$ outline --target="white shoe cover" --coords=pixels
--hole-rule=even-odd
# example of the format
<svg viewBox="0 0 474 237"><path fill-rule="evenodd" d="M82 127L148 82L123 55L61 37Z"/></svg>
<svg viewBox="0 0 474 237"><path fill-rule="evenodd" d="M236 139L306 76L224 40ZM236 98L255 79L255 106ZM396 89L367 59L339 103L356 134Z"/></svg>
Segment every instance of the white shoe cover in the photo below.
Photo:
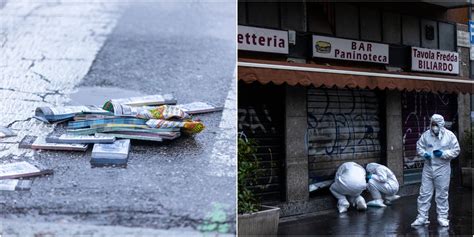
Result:
<svg viewBox="0 0 474 237"><path fill-rule="evenodd" d="M367 206L372 207L386 207L386 205L384 204L382 199L377 199L375 200L369 201L367 204Z"/></svg>
<svg viewBox="0 0 474 237"><path fill-rule="evenodd" d="M445 218L438 218L438 222L440 226L444 227L448 227L449 225L449 220Z"/></svg>
<svg viewBox="0 0 474 237"><path fill-rule="evenodd" d="M345 206L338 206L338 210L340 214L341 213L347 212L348 208Z"/></svg>
<svg viewBox="0 0 474 237"><path fill-rule="evenodd" d="M338 204L337 205L339 213L347 212L348 209L350 205L347 201L347 200L340 199L342 200L338 200Z"/></svg>
<svg viewBox="0 0 474 237"><path fill-rule="evenodd" d="M386 195L385 200L388 201L392 202L400 198L400 196L398 195L394 195L392 196L387 196Z"/></svg>
<svg viewBox="0 0 474 237"><path fill-rule="evenodd" d="M418 218L410 225L413 226L418 226L425 225L431 223L427 220L422 218Z"/></svg>
<svg viewBox="0 0 474 237"><path fill-rule="evenodd" d="M359 197L356 201L357 210L365 210L367 209L367 205L364 198L360 196Z"/></svg>

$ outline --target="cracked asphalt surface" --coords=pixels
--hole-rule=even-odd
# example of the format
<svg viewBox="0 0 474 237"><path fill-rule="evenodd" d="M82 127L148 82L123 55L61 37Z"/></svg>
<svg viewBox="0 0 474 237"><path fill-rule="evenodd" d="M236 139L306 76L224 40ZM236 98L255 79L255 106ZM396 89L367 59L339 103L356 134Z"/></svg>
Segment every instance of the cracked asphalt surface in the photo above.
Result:
<svg viewBox="0 0 474 237"><path fill-rule="evenodd" d="M193 137L183 137L167 143L133 142L127 168L90 168L90 148L86 153L41 151L30 153L3 154L2 163L23 160L54 169L54 175L35 178L30 191L14 192L0 192L0 218L10 221L37 222L135 227L192 231L212 231L235 233L235 131L222 126L223 121L235 120L235 107L225 108L231 111L207 114L198 116L206 125L205 131ZM56 85L46 87L46 92L5 86L0 89L8 91L25 101L36 103L58 104L103 103L102 98L115 98L139 94L173 93L180 103L203 101L222 106L232 104L235 99L235 91L230 90L235 86L235 2L212 2L149 3L132 4L124 8L120 18L95 58L87 74L69 89L70 83L57 83L46 74L36 73L31 74L43 83ZM12 115L1 124L20 131L22 126L30 126L28 133L52 128L32 119ZM21 59L26 67L35 68L50 57L39 54L36 60ZM0 151L2 144L16 144L21 137L0 140ZM91 100L87 95L92 89L104 93ZM63 57L72 63L80 63L87 61L80 58ZM70 94L75 92L74 100L70 101Z"/></svg>

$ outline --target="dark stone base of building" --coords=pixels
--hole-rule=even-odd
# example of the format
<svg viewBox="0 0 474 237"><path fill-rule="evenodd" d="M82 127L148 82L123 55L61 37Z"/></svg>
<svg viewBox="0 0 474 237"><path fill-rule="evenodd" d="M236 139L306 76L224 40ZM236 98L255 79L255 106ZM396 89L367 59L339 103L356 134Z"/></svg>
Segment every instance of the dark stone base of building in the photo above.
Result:
<svg viewBox="0 0 474 237"><path fill-rule="evenodd" d="M290 202L282 203L278 205L281 209L280 216L290 218L295 218L309 214L323 213L328 210L336 211L337 207L336 208L337 203L336 199L330 194L329 190L322 190L320 195L314 197L310 197L309 201ZM398 195L405 197L414 196L418 195L420 184L414 184L408 185L401 186ZM364 191L363 195L367 202L371 200L370 194L366 191Z"/></svg>

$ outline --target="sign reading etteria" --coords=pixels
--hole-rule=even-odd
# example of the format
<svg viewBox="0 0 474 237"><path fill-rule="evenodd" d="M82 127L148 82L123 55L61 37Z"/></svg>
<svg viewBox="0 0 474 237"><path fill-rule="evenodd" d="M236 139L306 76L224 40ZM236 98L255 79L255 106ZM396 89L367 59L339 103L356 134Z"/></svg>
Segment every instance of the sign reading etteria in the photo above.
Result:
<svg viewBox="0 0 474 237"><path fill-rule="evenodd" d="M440 50L428 49L424 48L412 47L411 51L412 63L411 69L414 71L430 72L434 72L452 74L459 74L459 54L456 52Z"/></svg>
<svg viewBox="0 0 474 237"><path fill-rule="evenodd" d="M354 61L368 62L385 64L389 64L389 48L387 44L383 44L360 41L329 37L323 36L313 35L313 57L327 58L334 59Z"/></svg>
<svg viewBox="0 0 474 237"><path fill-rule="evenodd" d="M288 32L286 31L268 29L262 28L243 26L238 25L238 30L237 39L238 45L238 49L241 50L254 51L263 52L284 54L288 54Z"/></svg>

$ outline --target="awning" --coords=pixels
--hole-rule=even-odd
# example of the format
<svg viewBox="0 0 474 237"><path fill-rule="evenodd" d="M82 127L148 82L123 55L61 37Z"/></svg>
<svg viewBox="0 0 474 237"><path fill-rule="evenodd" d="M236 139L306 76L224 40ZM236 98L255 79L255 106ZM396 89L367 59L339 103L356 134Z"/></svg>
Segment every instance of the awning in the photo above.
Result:
<svg viewBox="0 0 474 237"><path fill-rule="evenodd" d="M424 74L400 72L401 73L392 73L379 70L375 71L360 70L352 68L320 65L256 60L239 60L238 65L238 79L246 83L259 82L263 84L272 83L279 85L286 83L290 85L296 85L321 87L358 88L399 90L451 93L474 93L474 81L468 78L464 78L444 76L428 76Z"/></svg>
<svg viewBox="0 0 474 237"><path fill-rule="evenodd" d="M421 0L421 2L425 2L425 3L439 6L450 9L453 8L462 8L472 6L472 4L470 0L461 0L453 1L455 0L447 1L437 1L425 0Z"/></svg>

